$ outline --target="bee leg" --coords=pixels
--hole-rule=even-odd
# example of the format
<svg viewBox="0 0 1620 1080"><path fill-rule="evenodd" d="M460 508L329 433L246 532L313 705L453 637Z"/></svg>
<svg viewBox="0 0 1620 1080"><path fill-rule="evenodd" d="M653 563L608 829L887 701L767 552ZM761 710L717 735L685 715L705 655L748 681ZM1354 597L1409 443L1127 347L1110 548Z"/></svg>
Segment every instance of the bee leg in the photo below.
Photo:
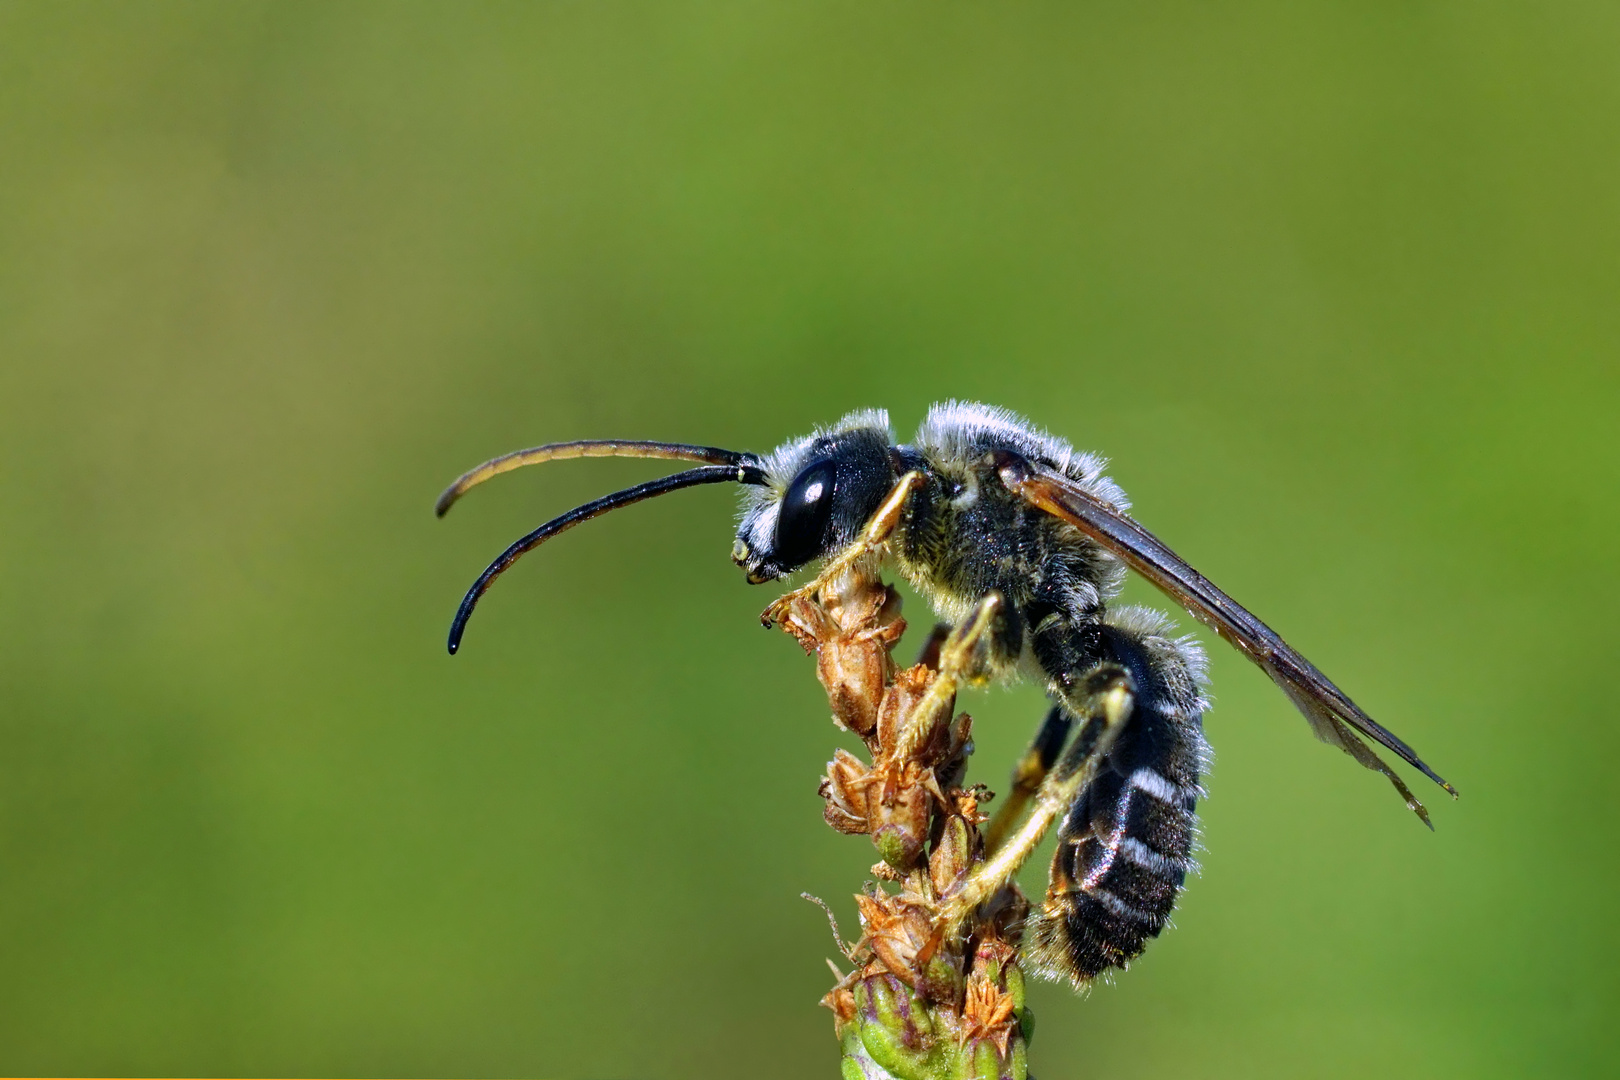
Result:
<svg viewBox="0 0 1620 1080"><path fill-rule="evenodd" d="M1014 767L1008 796L996 812L985 833L985 851L991 854L998 850L1055 763L1073 728L1073 719L1060 704L1053 704L1027 750Z"/></svg>
<svg viewBox="0 0 1620 1080"><path fill-rule="evenodd" d="M1099 766L1132 715L1136 689L1130 671L1111 663L1097 666L1065 693L1065 705L1080 718L1079 734L1035 792L1031 814L993 855L947 899L938 920L948 932L1004 887L1028 859L1053 824L1092 781Z"/></svg>
<svg viewBox="0 0 1620 1080"><path fill-rule="evenodd" d="M780 597L762 612L761 621L768 628L781 619L795 600L811 598L816 592L835 580L858 561L887 540L897 524L911 494L923 481L922 472L912 471L903 475L864 527L858 537L835 556L827 561L813 581Z"/></svg>
<svg viewBox="0 0 1620 1080"><path fill-rule="evenodd" d="M936 719L951 708L958 687L965 682L979 682L984 676L986 665L979 652L982 645L994 646L993 632L1004 605L999 593L991 593L983 597L968 620L949 633L939 649L938 672L922 698L909 712L907 725L899 734L893 754L897 760L906 760L934 728Z"/></svg>
<svg viewBox="0 0 1620 1080"><path fill-rule="evenodd" d="M1026 918L1024 949L1032 970L1067 978L1079 988L1110 968L1125 968L1167 924L1189 872L1195 869L1196 805L1209 756L1200 721L1207 705L1197 683L1203 660L1194 643L1174 636L1168 620L1146 609L1122 608L1109 611L1098 628L1097 653L1130 672L1136 694L1131 720L1112 745L1094 778L1082 789L1062 822L1045 899Z"/></svg>

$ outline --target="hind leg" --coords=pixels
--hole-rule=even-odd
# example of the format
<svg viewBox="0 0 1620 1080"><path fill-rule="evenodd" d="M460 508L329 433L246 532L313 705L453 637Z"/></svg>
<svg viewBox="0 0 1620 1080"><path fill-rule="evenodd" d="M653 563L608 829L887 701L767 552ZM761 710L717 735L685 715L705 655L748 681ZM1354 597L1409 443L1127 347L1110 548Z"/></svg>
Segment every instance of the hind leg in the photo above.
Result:
<svg viewBox="0 0 1620 1080"><path fill-rule="evenodd" d="M1201 736L1203 655L1190 640L1170 638L1170 623L1147 609L1125 608L1096 620L1071 619L1060 612L1047 613L1034 627L1031 643L1063 711L1079 721L1079 733L1032 795L1022 796L1015 778L1013 803L1034 802L1028 818L1013 830L1018 806L999 818L990 859L949 899L943 919L949 925L964 918L1009 881L1060 817L1065 819L1047 900L1030 918L1048 970L1066 970L1059 958L1067 945L1076 971L1121 964L1138 953L1164 925L1188 867L1195 825L1193 805L1207 748ZM1049 717L1023 762L1026 786L1063 724ZM1101 934L1107 948L1087 953L1082 943Z"/></svg>
<svg viewBox="0 0 1620 1080"><path fill-rule="evenodd" d="M953 928L1007 884L1033 852L1052 825L1090 783L1102 761L1132 715L1135 694L1130 673L1116 664L1100 664L1084 676L1071 679L1069 691L1064 695L1065 708L1082 718L1078 735L1034 793L1031 815L946 901L938 920L945 929Z"/></svg>
<svg viewBox="0 0 1620 1080"><path fill-rule="evenodd" d="M1129 671L1137 691L1134 714L1105 757L1093 780L1072 804L1061 828L1046 899L1028 918L1025 953L1038 971L1083 985L1108 968L1127 966L1165 926L1190 869L1196 833L1195 807L1208 754L1200 726L1206 704L1198 688L1203 658L1191 641L1169 637L1168 621L1145 609L1123 609L1105 621L1100 647L1113 661Z"/></svg>

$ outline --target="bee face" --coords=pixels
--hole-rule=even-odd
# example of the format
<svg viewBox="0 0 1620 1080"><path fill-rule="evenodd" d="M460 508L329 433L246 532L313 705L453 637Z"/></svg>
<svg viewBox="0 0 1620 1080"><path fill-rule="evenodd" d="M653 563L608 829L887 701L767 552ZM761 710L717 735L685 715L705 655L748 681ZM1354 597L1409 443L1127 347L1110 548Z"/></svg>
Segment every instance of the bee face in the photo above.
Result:
<svg viewBox="0 0 1620 1080"><path fill-rule="evenodd" d="M753 585L785 576L851 542L893 486L897 475L891 457L892 438L883 412L854 413L832 428L783 445L764 460L765 486L748 489L732 555Z"/></svg>

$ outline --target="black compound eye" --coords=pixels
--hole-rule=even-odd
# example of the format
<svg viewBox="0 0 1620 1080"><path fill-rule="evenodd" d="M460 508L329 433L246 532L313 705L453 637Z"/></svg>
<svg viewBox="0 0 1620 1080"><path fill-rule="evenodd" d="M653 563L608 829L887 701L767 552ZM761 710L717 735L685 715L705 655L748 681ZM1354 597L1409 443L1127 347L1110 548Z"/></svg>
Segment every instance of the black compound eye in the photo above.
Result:
<svg viewBox="0 0 1620 1080"><path fill-rule="evenodd" d="M781 502L775 531L773 559L785 568L797 568L822 555L826 546L834 501L835 464L828 459L814 462L802 469L789 486Z"/></svg>

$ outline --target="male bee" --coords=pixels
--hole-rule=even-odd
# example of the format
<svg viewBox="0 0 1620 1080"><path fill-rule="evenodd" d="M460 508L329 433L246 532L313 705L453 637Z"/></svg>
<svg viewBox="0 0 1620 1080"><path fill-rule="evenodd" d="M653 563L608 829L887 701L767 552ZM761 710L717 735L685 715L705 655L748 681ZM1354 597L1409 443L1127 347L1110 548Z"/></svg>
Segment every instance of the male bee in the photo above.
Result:
<svg viewBox="0 0 1620 1080"><path fill-rule="evenodd" d="M897 446L884 411L860 411L764 456L703 446L639 441L587 441L547 445L498 458L462 476L439 498L438 514L482 480L523 465L572 457L625 456L696 461L698 467L597 499L548 522L507 549L468 590L450 630L449 650L456 652L472 609L494 579L527 551L581 521L665 492L700 484L735 481L746 488L732 557L753 585L784 577L820 560L819 575L765 610L767 626L794 597L808 596L849 570L871 572L890 564L947 620L957 624L990 613L979 660L987 675L1027 674L1042 681L1053 703L1015 777L1014 806L1035 802L1028 821L1010 833L1005 812L991 828L992 857L951 901L959 917L1000 890L1058 817L1063 818L1047 898L1028 916L1027 953L1038 968L1082 982L1133 959L1165 925L1192 863L1196 801L1209 752L1202 733L1204 659L1198 645L1150 609L1111 606L1128 568L1137 571L1265 671L1302 713L1317 736L1388 778L1411 809L1427 824L1425 807L1362 737L1385 747L1455 796L1454 789L1261 621L1199 574L1127 514L1129 503L1098 460L1001 409L950 401L933 407L912 443Z"/></svg>

